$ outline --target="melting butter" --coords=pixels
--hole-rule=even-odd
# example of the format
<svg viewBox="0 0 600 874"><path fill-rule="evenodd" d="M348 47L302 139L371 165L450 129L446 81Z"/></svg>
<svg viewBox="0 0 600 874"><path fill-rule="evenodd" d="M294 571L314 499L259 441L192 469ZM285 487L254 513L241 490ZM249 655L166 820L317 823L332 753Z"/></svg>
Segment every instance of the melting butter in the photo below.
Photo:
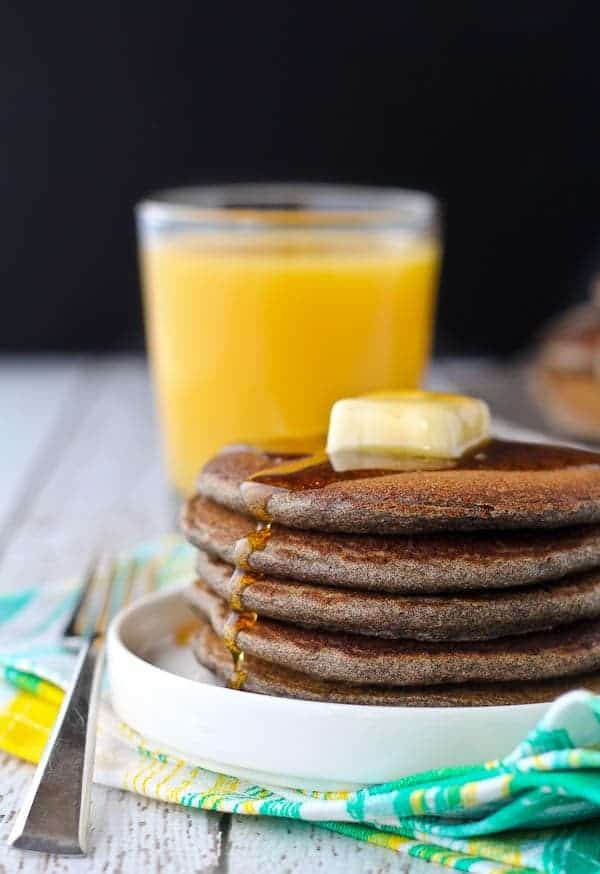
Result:
<svg viewBox="0 0 600 874"><path fill-rule="evenodd" d="M457 459L476 446L489 439L491 418L488 406L484 401L463 395L410 390L380 392L336 401L331 410L327 444L327 453L352 452L375 454Z"/></svg>

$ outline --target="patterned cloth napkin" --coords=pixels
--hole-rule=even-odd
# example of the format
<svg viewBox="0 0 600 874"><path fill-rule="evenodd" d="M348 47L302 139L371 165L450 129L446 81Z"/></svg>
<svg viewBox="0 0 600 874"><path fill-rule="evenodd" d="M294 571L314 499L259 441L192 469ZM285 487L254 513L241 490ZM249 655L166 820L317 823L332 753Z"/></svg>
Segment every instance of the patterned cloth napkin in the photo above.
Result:
<svg viewBox="0 0 600 874"><path fill-rule="evenodd" d="M237 778L210 772L144 738L118 720L106 701L101 708L95 771L95 781L175 804L224 812L303 819L348 836L463 871L493 874L544 872L551 874L589 874L600 869L600 699L582 690L563 696L551 706L540 724L507 759L461 768L443 769L352 792L325 793L252 785ZM72 581L61 586L21 589L0 598L0 749L33 762L38 761L73 666L73 656L61 649L57 639L77 596L78 584ZM171 585L193 579L193 551L176 537L139 547L119 557L120 576L125 580L130 562L160 561L159 585Z"/></svg>

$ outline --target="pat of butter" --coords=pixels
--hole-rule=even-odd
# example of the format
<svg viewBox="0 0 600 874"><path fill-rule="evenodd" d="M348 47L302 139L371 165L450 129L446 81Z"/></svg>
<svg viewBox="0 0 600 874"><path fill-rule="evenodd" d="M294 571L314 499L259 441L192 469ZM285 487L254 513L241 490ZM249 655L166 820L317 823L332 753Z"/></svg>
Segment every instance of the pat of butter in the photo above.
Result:
<svg viewBox="0 0 600 874"><path fill-rule="evenodd" d="M469 450L488 439L490 431L490 415L488 406L484 401L466 396L414 390L376 392L358 397L339 400L332 406L327 443L328 454L351 451L408 455L427 457L457 459Z"/></svg>

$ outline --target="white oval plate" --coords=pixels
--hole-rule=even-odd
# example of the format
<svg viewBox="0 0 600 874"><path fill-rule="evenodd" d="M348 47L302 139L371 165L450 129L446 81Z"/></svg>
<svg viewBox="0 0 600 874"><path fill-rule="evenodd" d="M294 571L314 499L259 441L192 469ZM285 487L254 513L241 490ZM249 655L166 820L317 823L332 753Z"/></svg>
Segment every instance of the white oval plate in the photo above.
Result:
<svg viewBox="0 0 600 874"><path fill-rule="evenodd" d="M545 711L546 704L453 708L416 708L350 705L289 699L230 690L219 685L212 674L197 664L189 648L176 645L174 633L193 617L179 591L170 590L145 597L123 611L114 620L108 633L107 652L112 705L121 719L166 750L176 750L197 765L262 784L326 790L355 788L361 785L385 782L432 768L472 764L506 755L521 741Z"/></svg>

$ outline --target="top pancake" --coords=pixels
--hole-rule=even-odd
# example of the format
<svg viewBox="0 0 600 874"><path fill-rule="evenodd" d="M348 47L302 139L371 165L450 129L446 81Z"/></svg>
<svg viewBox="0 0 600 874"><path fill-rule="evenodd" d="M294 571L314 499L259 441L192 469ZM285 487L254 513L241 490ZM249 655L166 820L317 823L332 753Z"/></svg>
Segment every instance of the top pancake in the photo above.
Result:
<svg viewBox="0 0 600 874"><path fill-rule="evenodd" d="M201 471L197 485L200 493L236 511L249 514L262 521L275 521L291 527L331 532L392 534L460 530L551 528L600 522L600 453L559 446L494 440L444 469L395 471L360 469L335 474L327 458L278 455L249 447L233 447L214 457Z"/></svg>

